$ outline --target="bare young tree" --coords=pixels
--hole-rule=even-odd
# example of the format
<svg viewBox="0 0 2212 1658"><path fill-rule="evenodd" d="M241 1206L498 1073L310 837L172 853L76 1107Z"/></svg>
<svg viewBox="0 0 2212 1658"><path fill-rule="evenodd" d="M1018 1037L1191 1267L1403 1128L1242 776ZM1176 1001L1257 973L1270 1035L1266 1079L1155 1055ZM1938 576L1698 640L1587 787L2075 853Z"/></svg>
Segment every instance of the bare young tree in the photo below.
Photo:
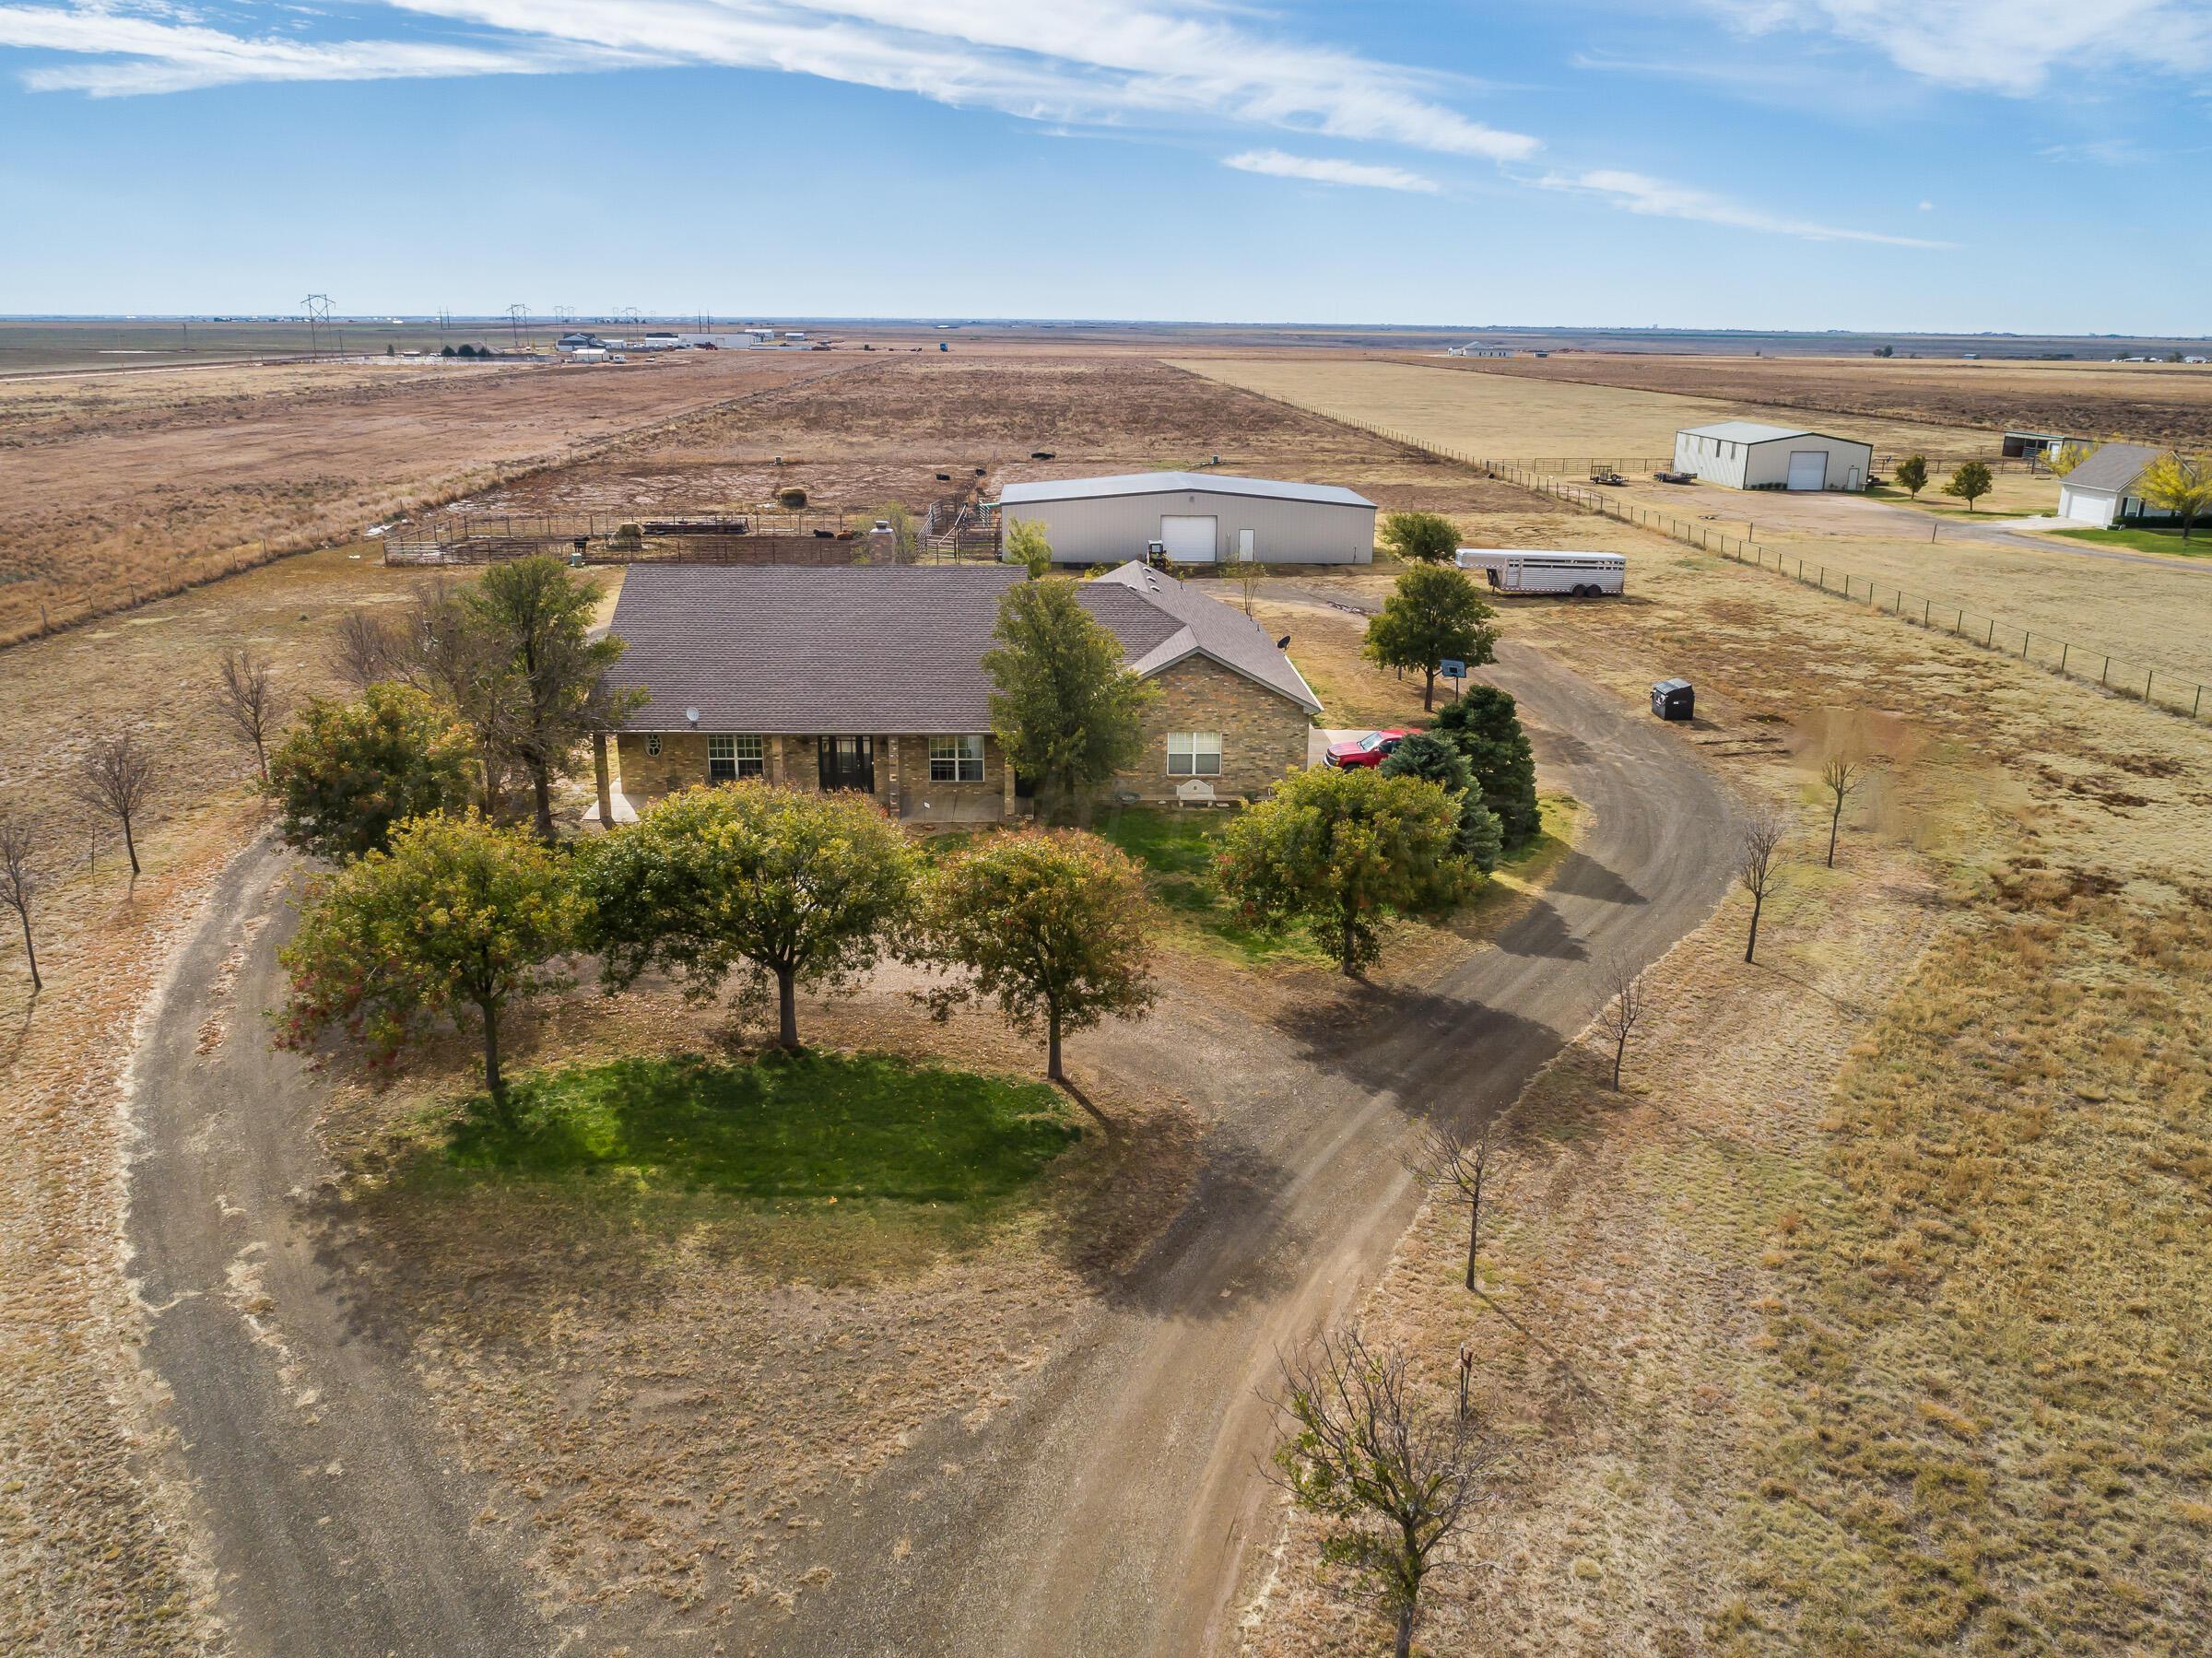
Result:
<svg viewBox="0 0 2212 1658"><path fill-rule="evenodd" d="M42 884L42 876L34 864L39 839L29 825L12 817L0 817L0 900L15 911L19 920L33 994L43 989L36 958L32 929L32 903Z"/></svg>
<svg viewBox="0 0 2212 1658"><path fill-rule="evenodd" d="M1486 1185L1494 1191L1502 1165L1501 1124L1505 1112L1492 1112L1472 1132L1450 1122L1430 1124L1406 1164L1411 1171L1431 1192L1469 1207L1469 1224L1465 1285L1469 1291L1477 1290L1477 1273L1480 1224Z"/></svg>
<svg viewBox="0 0 2212 1658"><path fill-rule="evenodd" d="M95 740L83 761L76 786L78 797L89 807L114 818L121 828L134 881L142 872L135 843L135 825L159 791L160 775L154 753L127 731Z"/></svg>
<svg viewBox="0 0 2212 1658"><path fill-rule="evenodd" d="M1866 768L1864 761L1847 754L1839 753L1827 758L1821 767L1820 781L1829 795L1831 808L1830 834L1827 853L1827 867L1833 867L1841 815L1849 799L1864 786Z"/></svg>
<svg viewBox="0 0 2212 1658"><path fill-rule="evenodd" d="M253 747L261 782L268 782L266 746L281 716L281 700L274 682L273 667L268 659L243 647L223 653L213 696L217 711L241 741Z"/></svg>
<svg viewBox="0 0 2212 1658"><path fill-rule="evenodd" d="M349 610L338 623L333 648L332 666L338 677L358 691L397 676L403 667L404 651L393 629L382 619L363 609Z"/></svg>
<svg viewBox="0 0 2212 1658"><path fill-rule="evenodd" d="M1608 998L1598 1017L1598 1028L1612 1041L1614 1048L1610 1085L1613 1091L1618 1092L1626 1047L1644 1012L1644 982L1642 971L1623 957L1608 956L1598 965L1599 981Z"/></svg>
<svg viewBox="0 0 2212 1658"><path fill-rule="evenodd" d="M1285 1358L1276 1406L1279 1434L1273 1480L1302 1509L1324 1521L1323 1558L1349 1568L1395 1627L1395 1658L1408 1658L1423 1581L1439 1566L1438 1552L1499 1489L1506 1464L1501 1438L1472 1416L1431 1409L1420 1401L1403 1350L1371 1345L1355 1325L1327 1334L1296 1358Z"/></svg>
<svg viewBox="0 0 2212 1658"><path fill-rule="evenodd" d="M1747 963L1754 961L1757 936L1763 903L1783 862L1781 848L1791 828L1787 816L1772 808L1763 806L1750 815L1742 830L1735 873L1736 884L1753 897L1754 904L1745 958Z"/></svg>

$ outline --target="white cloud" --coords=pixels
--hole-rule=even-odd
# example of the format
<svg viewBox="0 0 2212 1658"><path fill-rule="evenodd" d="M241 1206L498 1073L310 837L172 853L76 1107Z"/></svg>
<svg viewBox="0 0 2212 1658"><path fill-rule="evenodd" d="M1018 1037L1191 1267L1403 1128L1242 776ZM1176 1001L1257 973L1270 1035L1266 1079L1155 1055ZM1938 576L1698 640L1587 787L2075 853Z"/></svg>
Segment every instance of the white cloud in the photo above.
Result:
<svg viewBox="0 0 2212 1658"><path fill-rule="evenodd" d="M1437 77L1335 49L1274 37L1235 20L1209 0L1185 0L1177 7L1133 7L1104 0L393 0L393 9L490 32L491 45L366 41L311 43L155 23L88 4L0 6L0 43L112 59L93 67L34 69L26 78L39 88L159 92L233 81L462 74L632 64L705 65L806 75L1034 119L1090 124L1225 123L1406 147L1493 161L1524 160L1542 147L1535 137L1484 125L1440 101Z"/></svg>
<svg viewBox="0 0 2212 1658"><path fill-rule="evenodd" d="M44 6L0 6L0 46L76 53L100 59L92 64L45 66L26 71L22 79L32 90L74 90L101 96L187 90L249 80L313 80L470 76L488 74L563 72L636 61L608 53L524 42L512 49L497 50L442 42L391 41L311 42L282 37L244 38L189 22L167 22L141 12Z"/></svg>
<svg viewBox="0 0 2212 1658"><path fill-rule="evenodd" d="M1544 188L1591 195L1630 213L1682 219L1813 241L1841 241L1924 249L1948 248L1956 244L1916 238L1845 229L1770 214L1700 190L1624 171L1594 170L1573 174L1549 173L1536 181Z"/></svg>
<svg viewBox="0 0 2212 1658"><path fill-rule="evenodd" d="M1344 159L1294 156L1277 149L1252 150L1223 159L1224 166L1252 172L1338 185L1358 186L1434 194L1440 188L1436 182L1422 175L1393 166L1360 163Z"/></svg>
<svg viewBox="0 0 2212 1658"><path fill-rule="evenodd" d="M1946 85L2024 98L2044 90L2055 67L2087 65L2091 69L2191 75L2212 69L2212 9L2198 0L1704 0L1707 6L1747 33L1766 34L1786 29L1828 33L1879 52L1909 73Z"/></svg>
<svg viewBox="0 0 2212 1658"><path fill-rule="evenodd" d="M1933 212L1934 205L1931 201L1923 199L1917 205L1917 210L1921 212Z"/></svg>

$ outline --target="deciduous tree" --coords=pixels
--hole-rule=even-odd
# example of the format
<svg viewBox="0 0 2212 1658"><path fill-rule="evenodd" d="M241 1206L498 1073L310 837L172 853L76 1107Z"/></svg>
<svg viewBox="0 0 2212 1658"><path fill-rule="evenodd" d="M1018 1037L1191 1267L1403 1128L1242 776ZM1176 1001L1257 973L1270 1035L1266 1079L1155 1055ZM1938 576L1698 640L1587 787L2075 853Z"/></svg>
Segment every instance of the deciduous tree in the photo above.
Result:
<svg viewBox="0 0 2212 1658"><path fill-rule="evenodd" d="M1491 622L1494 613L1464 572L1445 565L1414 565L1399 576L1381 612L1369 620L1363 653L1382 666L1420 671L1424 676L1424 709L1431 711L1438 664L1452 658L1474 665L1493 661L1496 630Z"/></svg>
<svg viewBox="0 0 2212 1658"><path fill-rule="evenodd" d="M1439 1411L1423 1403L1404 1351L1370 1343L1356 1325L1326 1334L1303 1353L1283 1358L1277 1406L1279 1437L1274 1476L1294 1503L1324 1523L1323 1558L1347 1569L1394 1625L1395 1658L1409 1658L1421 1591L1443 1544L1465 1525L1475 1511L1497 1497L1506 1466L1502 1439L1470 1414Z"/></svg>
<svg viewBox="0 0 2212 1658"><path fill-rule="evenodd" d="M1834 864L1841 814L1851 797L1864 786L1865 773L1865 762L1850 754L1837 753L1827 758L1822 764L1819 780L1830 804L1830 831L1825 864L1831 869Z"/></svg>
<svg viewBox="0 0 2212 1658"><path fill-rule="evenodd" d="M988 837L950 857L927 883L922 914L925 947L937 959L965 971L965 978L928 993L924 1000L939 1018L971 994L994 998L1018 1031L1046 1038L1048 1077L1063 1082L1063 1034L1091 1029L1106 1017L1132 1017L1149 1008L1155 994L1148 960L1159 921L1137 864L1117 849L1081 830L1032 831Z"/></svg>
<svg viewBox="0 0 2212 1658"><path fill-rule="evenodd" d="M1418 1180L1438 1196L1467 1205L1470 1211L1464 1287L1472 1291L1477 1290L1480 1224L1486 1194L1494 1193L1503 1158L1502 1137L1504 1111L1487 1113L1478 1128L1470 1131L1450 1122L1430 1124L1407 1165Z"/></svg>
<svg viewBox="0 0 2212 1658"><path fill-rule="evenodd" d="M43 873L38 865L39 836L29 824L13 817L0 817L0 901L18 913L33 994L43 990L33 939L32 909L43 885Z"/></svg>
<svg viewBox="0 0 2212 1658"><path fill-rule="evenodd" d="M992 646L981 660L994 687L989 701L992 727L1011 767L1038 784L1041 805L1058 818L1087 809L1090 792L1137 759L1142 748L1141 716L1159 693L1128 670L1118 641L1082 606L1074 580L1048 579L1014 586L1002 597Z"/></svg>
<svg viewBox="0 0 2212 1658"><path fill-rule="evenodd" d="M2053 473L2063 477L2071 474L2092 452L2090 445L2068 441L2049 455L2046 464Z"/></svg>
<svg viewBox="0 0 2212 1658"><path fill-rule="evenodd" d="M1916 499L1929 481L1929 466L1924 455L1915 454L1902 458L1893 470L1897 484L1906 488L1912 498Z"/></svg>
<svg viewBox="0 0 2212 1658"><path fill-rule="evenodd" d="M265 785L268 781L267 744L282 716L281 700L274 681L274 668L266 657L243 647L226 651L219 659L213 697L216 711L242 743L251 747L255 754L259 779Z"/></svg>
<svg viewBox="0 0 2212 1658"><path fill-rule="evenodd" d="M337 677L358 692L398 676L405 654L404 642L388 621L368 611L359 608L347 611L339 620L333 643L332 668Z"/></svg>
<svg viewBox="0 0 2212 1658"><path fill-rule="evenodd" d="M2177 450L2154 457L2138 476L2135 492L2148 505L2173 513L2182 520L2183 542L2191 540L2194 521L2212 509L2212 454L2188 454Z"/></svg>
<svg viewBox="0 0 2212 1658"><path fill-rule="evenodd" d="M1974 501L1989 492L1994 483L1988 464L1979 461L1968 461L1956 469L1951 477L1943 487L1943 493L1967 501L1970 511L1974 510Z"/></svg>
<svg viewBox="0 0 2212 1658"><path fill-rule="evenodd" d="M142 873L134 834L148 805L159 793L161 775L153 750L139 742L133 732L126 730L94 740L84 758L76 780L76 794L85 805L115 819L121 829L134 881Z"/></svg>
<svg viewBox="0 0 2212 1658"><path fill-rule="evenodd" d="M1457 529L1450 518L1431 512L1396 512L1384 516L1381 529L1381 539L1385 547L1402 560L1411 563L1452 563L1459 544Z"/></svg>
<svg viewBox="0 0 2212 1658"><path fill-rule="evenodd" d="M580 910L561 859L521 831L494 826L474 814L462 817L433 816L410 819L393 830L388 852L372 852L312 888L298 934L280 954L291 982L278 1041L304 1049L331 1029L343 1029L384 1063L436 1018L476 1019L481 1026L485 1083L497 1109L504 1111L506 1092L500 1060L500 1020L506 1007L566 982L547 963L574 946Z"/></svg>
<svg viewBox="0 0 2212 1658"><path fill-rule="evenodd" d="M695 998L712 998L733 972L745 968L755 976L748 991L773 981L782 1046L799 1046L794 992L801 987L838 992L851 987L912 919L917 862L904 837L870 799L851 793L808 794L753 780L672 794L649 807L635 823L581 847L581 879L593 913L592 939L605 959L604 982L610 992L626 986L651 966L673 971Z"/></svg>
<svg viewBox="0 0 2212 1658"><path fill-rule="evenodd" d="M1598 1028L1614 1044L1610 1085L1613 1091L1618 1092L1626 1048L1645 1012L1644 973L1630 960L1618 956L1609 956L1598 965L1599 985L1607 998L1598 1016Z"/></svg>
<svg viewBox="0 0 2212 1658"><path fill-rule="evenodd" d="M475 761L472 740L452 713L418 688L387 682L373 685L354 701L312 698L270 759L270 788L279 807L281 833L291 845L312 855L341 862L386 848L394 826L404 820L464 811L471 802Z"/></svg>
<svg viewBox="0 0 2212 1658"><path fill-rule="evenodd" d="M484 703L483 717L494 723L479 734L489 747L512 758L531 782L536 832L549 843L555 837L551 800L552 782L574 769L579 743L591 733L609 729L648 698L642 689L618 689L607 684L607 672L625 647L617 636L589 637L598 599L593 588L551 557L538 556L496 565L460 596L461 612L498 676L498 689Z"/></svg>
<svg viewBox="0 0 2212 1658"><path fill-rule="evenodd" d="M1010 560L1025 567L1031 580L1038 580L1049 573L1052 564L1052 549L1042 523L1035 520L1009 519L1006 529L1006 550Z"/></svg>
<svg viewBox="0 0 2212 1658"><path fill-rule="evenodd" d="M1412 776L1383 777L1374 768L1318 768L1286 778L1270 797L1248 809L1231 824L1218 864L1222 884L1255 924L1273 929L1301 921L1349 977L1379 957L1378 923L1388 915L1429 916L1446 912L1465 897L1480 877L1458 853L1459 821L1455 805L1439 785Z"/></svg>
<svg viewBox="0 0 2212 1658"><path fill-rule="evenodd" d="M1455 744L1468 759L1482 802L1500 821L1505 849L1519 849L1540 832L1541 820L1532 746L1517 716L1517 704L1511 694L1498 688L1476 682L1440 712L1434 730Z"/></svg>
<svg viewBox="0 0 2212 1658"><path fill-rule="evenodd" d="M1736 884L1752 898L1754 906L1750 919L1745 959L1747 963L1754 961L1757 936L1764 900L1783 862L1782 848L1790 829L1788 817L1769 807L1754 811L1741 829L1735 873Z"/></svg>

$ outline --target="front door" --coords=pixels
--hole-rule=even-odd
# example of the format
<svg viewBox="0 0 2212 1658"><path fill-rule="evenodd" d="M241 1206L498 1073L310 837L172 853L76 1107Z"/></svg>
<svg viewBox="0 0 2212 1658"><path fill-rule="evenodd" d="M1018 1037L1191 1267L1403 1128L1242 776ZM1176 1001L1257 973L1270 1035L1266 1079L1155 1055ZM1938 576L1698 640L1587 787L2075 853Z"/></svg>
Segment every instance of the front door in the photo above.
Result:
<svg viewBox="0 0 2212 1658"><path fill-rule="evenodd" d="M873 738L868 736L823 736L818 744L819 786L823 791L844 789L874 793Z"/></svg>

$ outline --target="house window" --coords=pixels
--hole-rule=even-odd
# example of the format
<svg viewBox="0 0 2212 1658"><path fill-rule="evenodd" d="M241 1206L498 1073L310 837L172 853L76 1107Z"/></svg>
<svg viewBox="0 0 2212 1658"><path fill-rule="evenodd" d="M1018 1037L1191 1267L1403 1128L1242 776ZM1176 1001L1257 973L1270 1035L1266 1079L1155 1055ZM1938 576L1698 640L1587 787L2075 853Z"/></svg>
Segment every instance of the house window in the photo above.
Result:
<svg viewBox="0 0 2212 1658"><path fill-rule="evenodd" d="M645 740L645 752L652 757L659 757L662 751L662 737L660 734L647 734Z"/></svg>
<svg viewBox="0 0 2212 1658"><path fill-rule="evenodd" d="M1175 776L1215 776L1220 774L1222 756L1221 734L1218 731L1171 732L1168 736L1168 774Z"/></svg>
<svg viewBox="0 0 2212 1658"><path fill-rule="evenodd" d="M982 782L984 777L984 737L977 735L932 737L929 744L930 778L933 782Z"/></svg>
<svg viewBox="0 0 2212 1658"><path fill-rule="evenodd" d="M761 776L764 771L764 739L759 736L716 735L708 736L709 776L711 782L718 782Z"/></svg>

